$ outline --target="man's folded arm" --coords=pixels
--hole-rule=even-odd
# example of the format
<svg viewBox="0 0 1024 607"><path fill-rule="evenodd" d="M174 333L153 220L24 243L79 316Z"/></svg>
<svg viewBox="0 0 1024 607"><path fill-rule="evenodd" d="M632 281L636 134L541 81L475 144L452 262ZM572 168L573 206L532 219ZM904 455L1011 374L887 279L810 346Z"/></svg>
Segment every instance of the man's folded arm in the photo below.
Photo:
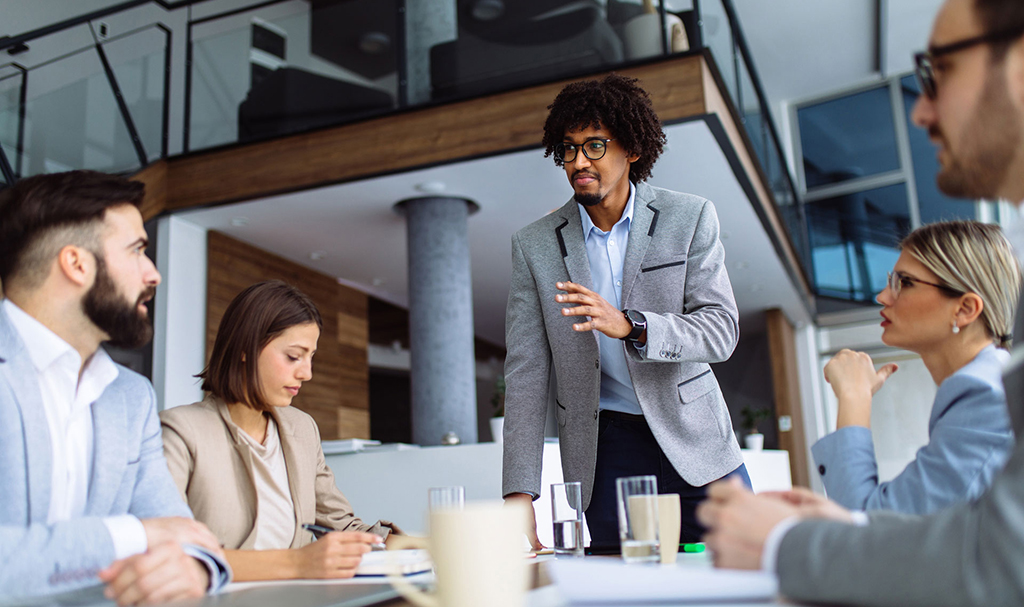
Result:
<svg viewBox="0 0 1024 607"><path fill-rule="evenodd" d="M98 583L96 573L115 560L115 548L110 534L101 517L86 517L49 525L35 524L28 526L0 526L0 597L39 595L66 591Z"/></svg>

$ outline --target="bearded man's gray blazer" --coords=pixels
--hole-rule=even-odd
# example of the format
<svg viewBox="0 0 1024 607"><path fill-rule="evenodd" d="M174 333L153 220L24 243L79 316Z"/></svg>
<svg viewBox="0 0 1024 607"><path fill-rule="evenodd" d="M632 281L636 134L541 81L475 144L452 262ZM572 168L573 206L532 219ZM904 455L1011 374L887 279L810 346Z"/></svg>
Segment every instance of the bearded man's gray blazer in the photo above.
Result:
<svg viewBox="0 0 1024 607"><path fill-rule="evenodd" d="M0 605L9 597L57 593L99 583L96 573L114 560L114 544L102 518L130 513L141 519L172 516L193 518L178 492L164 457L155 394L149 380L118 364L118 376L92 405L93 427L93 461L84 516L48 525L52 458L49 428L35 369L24 344L5 312L0 308ZM185 546L185 551L222 573L211 580L213 590L227 582L230 569L221 559L193 546Z"/></svg>
<svg viewBox="0 0 1024 607"><path fill-rule="evenodd" d="M633 214L623 268L622 307L641 311L647 319L646 351L622 341L631 378L643 414L661 448L684 480L697 487L723 477L741 465L742 458L722 393L708 363L727 360L738 342L738 314L724 259L716 211L709 200L638 183L636 187ZM506 320L505 407L503 473L503 495L518 493L540 494L543 436L551 382L556 386L556 411L564 480L581 482L584 506L590 505L596 463L601 372L598 340L595 332L575 332L571 325L581 319L562 315L560 310L570 304L556 303L556 282L569 281L593 289L578 204L574 200L516 233L512 239L513 270Z"/></svg>

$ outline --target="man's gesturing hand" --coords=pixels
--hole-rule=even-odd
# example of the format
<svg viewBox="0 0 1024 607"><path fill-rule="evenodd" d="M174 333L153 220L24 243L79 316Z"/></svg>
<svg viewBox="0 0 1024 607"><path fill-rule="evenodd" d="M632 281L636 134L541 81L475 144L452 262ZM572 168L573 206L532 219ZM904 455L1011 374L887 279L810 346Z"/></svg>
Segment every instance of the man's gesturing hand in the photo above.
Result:
<svg viewBox="0 0 1024 607"><path fill-rule="evenodd" d="M578 305L563 308L561 313L565 316L584 316L590 318L586 321L573 324L573 329L578 332L597 330L611 338L620 339L628 335L632 329L632 325L625 317L622 311L613 306L598 294L582 286L572 282L567 281L556 283L556 287L567 293L556 295L556 302L577 304Z"/></svg>

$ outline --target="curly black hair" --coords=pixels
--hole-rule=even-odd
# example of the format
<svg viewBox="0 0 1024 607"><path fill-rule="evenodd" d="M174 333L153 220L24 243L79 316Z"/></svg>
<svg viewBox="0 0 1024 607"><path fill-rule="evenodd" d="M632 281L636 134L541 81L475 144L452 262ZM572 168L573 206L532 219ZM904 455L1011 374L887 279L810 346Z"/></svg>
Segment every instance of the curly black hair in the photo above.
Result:
<svg viewBox="0 0 1024 607"><path fill-rule="evenodd" d="M548 108L550 112L544 126L545 157L553 155L555 146L563 141L566 133L592 127L600 126L611 132L625 149L628 155L638 155L639 159L631 165L629 179L635 183L650 178L653 165L662 152L666 141L661 122L654 111L648 93L638 85L638 79L626 77L613 73L600 80L593 80L571 83L562 89ZM560 158L554 157L555 163L558 167L564 165Z"/></svg>

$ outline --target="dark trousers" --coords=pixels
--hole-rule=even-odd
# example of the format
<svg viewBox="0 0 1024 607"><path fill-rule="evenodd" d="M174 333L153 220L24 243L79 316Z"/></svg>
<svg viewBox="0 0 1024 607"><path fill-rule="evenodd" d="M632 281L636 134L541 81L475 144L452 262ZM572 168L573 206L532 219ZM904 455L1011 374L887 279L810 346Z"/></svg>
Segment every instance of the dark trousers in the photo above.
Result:
<svg viewBox="0 0 1024 607"><path fill-rule="evenodd" d="M619 544L615 480L623 476L656 475L659 494L676 493L680 495L681 507L681 542L691 543L699 541L705 530L697 521L695 515L696 506L706 498L706 486L694 487L683 480L660 448L643 416L625 414L612 411L601 411L599 424L598 452L592 498L585 514L593 545L610 546ZM725 477L739 477L747 486L751 485L745 466L741 465Z"/></svg>

